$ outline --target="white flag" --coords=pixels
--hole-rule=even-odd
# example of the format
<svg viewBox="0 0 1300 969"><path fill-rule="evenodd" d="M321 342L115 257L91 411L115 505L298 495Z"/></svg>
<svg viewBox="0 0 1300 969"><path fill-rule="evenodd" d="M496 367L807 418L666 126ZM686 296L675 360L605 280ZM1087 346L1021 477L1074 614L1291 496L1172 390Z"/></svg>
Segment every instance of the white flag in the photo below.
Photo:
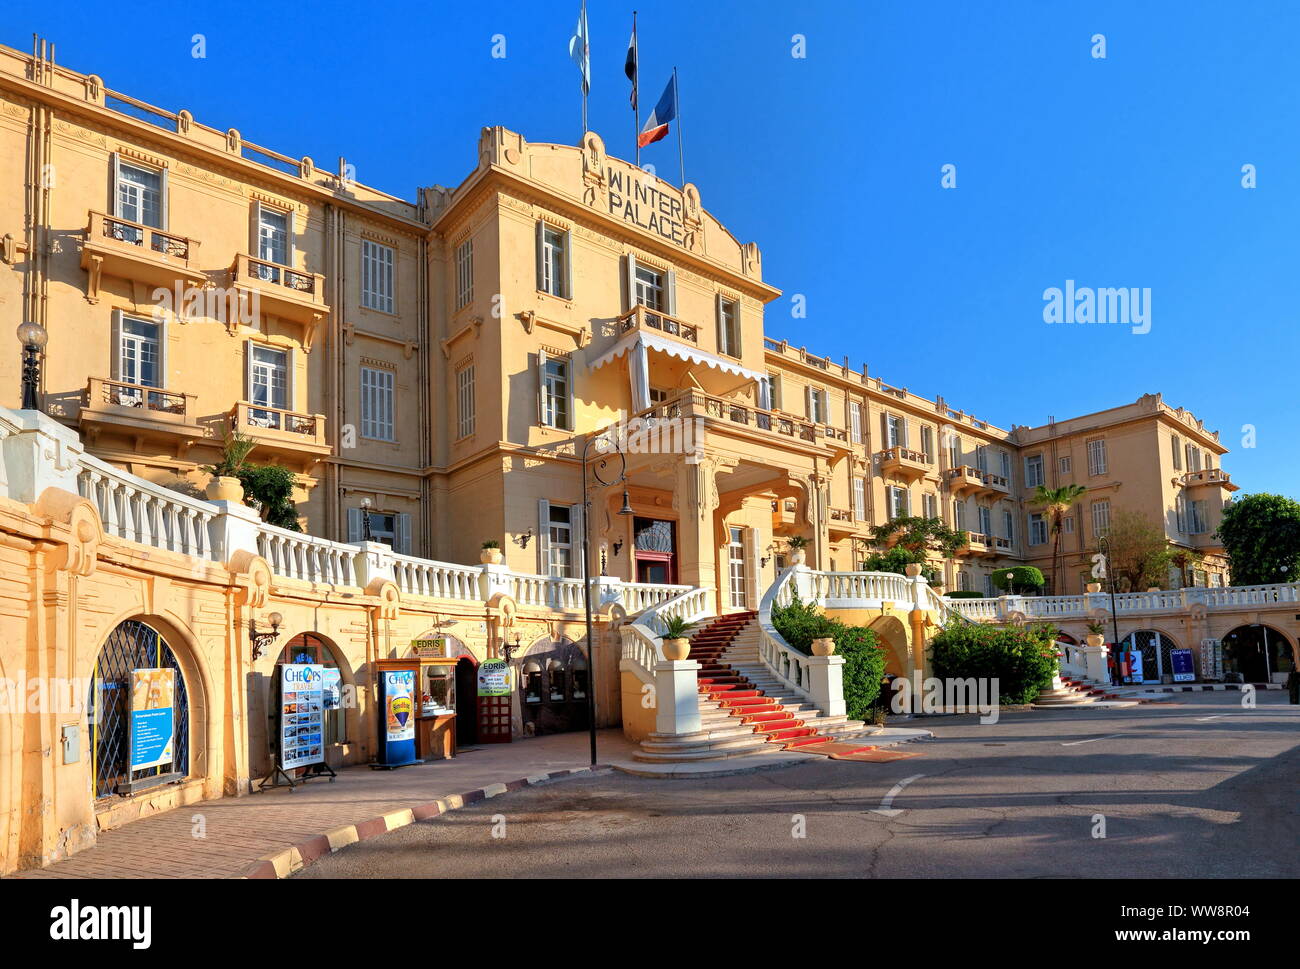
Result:
<svg viewBox="0 0 1300 969"><path fill-rule="evenodd" d="M582 91L585 97L590 92L590 55L589 36L586 9L584 2L575 32L569 43L569 51L571 59L578 65L582 76Z"/></svg>

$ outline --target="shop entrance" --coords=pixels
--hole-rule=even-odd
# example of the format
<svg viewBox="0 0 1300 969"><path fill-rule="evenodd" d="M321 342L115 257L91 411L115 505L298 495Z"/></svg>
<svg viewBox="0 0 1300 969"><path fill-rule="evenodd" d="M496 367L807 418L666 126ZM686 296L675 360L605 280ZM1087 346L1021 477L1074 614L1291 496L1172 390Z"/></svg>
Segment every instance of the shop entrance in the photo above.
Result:
<svg viewBox="0 0 1300 969"><path fill-rule="evenodd" d="M635 579L639 582L671 584L677 582L677 571L675 549L675 521L635 517L634 522L634 541Z"/></svg>
<svg viewBox="0 0 1300 969"><path fill-rule="evenodd" d="M587 659L578 644L563 640L544 639L534 644L520 664L519 689L524 736L535 736L588 729L588 698L589 680Z"/></svg>
<svg viewBox="0 0 1300 969"><path fill-rule="evenodd" d="M458 661L455 668L456 696L456 746L470 746L478 743L478 706L476 665L472 659L463 655Z"/></svg>
<svg viewBox="0 0 1300 969"><path fill-rule="evenodd" d="M1222 638L1225 671L1239 673L1245 683L1268 683L1274 673L1289 673L1294 667L1290 645L1287 639L1277 629L1264 625L1248 625L1235 628Z"/></svg>

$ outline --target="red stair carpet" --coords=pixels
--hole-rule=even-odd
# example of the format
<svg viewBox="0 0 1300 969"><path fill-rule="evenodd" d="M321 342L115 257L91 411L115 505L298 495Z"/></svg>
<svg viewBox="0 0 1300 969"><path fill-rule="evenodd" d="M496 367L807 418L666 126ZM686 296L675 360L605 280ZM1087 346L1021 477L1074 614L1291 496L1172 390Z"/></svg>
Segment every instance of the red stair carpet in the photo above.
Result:
<svg viewBox="0 0 1300 969"><path fill-rule="evenodd" d="M764 735L767 742L777 744L786 750L826 743L828 739L802 720L790 716L779 703L768 697L747 679L722 660L723 653L745 626L757 616L755 611L724 615L691 637L690 658L701 664L698 679L700 693L717 702L742 724L752 726L755 733Z"/></svg>

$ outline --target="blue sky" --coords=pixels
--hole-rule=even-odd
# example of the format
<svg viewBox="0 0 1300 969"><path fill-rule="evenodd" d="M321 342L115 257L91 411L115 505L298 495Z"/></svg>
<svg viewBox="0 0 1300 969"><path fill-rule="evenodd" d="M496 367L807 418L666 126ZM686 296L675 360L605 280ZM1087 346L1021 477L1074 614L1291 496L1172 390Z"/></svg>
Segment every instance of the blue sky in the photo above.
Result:
<svg viewBox="0 0 1300 969"><path fill-rule="evenodd" d="M1300 353L1294 286L1300 221L1300 3L1107 2L710 2L589 0L594 69L589 119L615 155L630 156L633 125L622 68L633 6L640 11L642 107L651 108L675 64L680 71L687 172L705 203L740 239L760 242L766 278L787 294L768 308L767 333L852 364L1005 427L1086 413L1162 390L1168 403L1190 407L1233 450L1224 463L1244 490L1300 494L1294 369ZM59 63L102 75L109 86L220 128L235 126L250 140L331 168L345 154L361 181L410 199L417 185L458 183L473 165L480 126L503 124L536 141L577 142L581 119L577 69L566 56L579 2L442 4L158 5L125 26L110 4L10 1L0 22L0 42L26 50L33 30L56 42ZM1122 326L1045 324L1042 292L1069 279L1081 286L1150 288L1152 329L1141 336ZM675 136L642 156L671 181L678 178ZM791 295L807 297L807 319L791 318ZM940 187L945 164L956 165L957 188ZM195 33L206 35L206 59L190 56ZM1245 164L1256 166L1258 187L1241 187ZM791 57L793 35L806 37L806 58ZM1106 59L1091 57L1096 33L1106 37ZM1242 448L1243 424L1256 428L1256 447ZM506 37L506 58L491 57L495 34Z"/></svg>

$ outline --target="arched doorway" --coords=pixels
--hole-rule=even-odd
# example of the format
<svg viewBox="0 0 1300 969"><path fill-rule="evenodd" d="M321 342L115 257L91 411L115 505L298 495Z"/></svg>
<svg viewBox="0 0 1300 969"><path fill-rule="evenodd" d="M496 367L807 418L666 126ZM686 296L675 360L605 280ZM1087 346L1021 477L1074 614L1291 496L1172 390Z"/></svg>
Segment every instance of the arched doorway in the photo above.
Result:
<svg viewBox="0 0 1300 969"><path fill-rule="evenodd" d="M1261 624L1238 626L1222 638L1224 673L1239 673L1245 683L1269 683L1274 674L1291 672L1295 668L1294 656L1290 642L1285 635L1273 627Z"/></svg>
<svg viewBox="0 0 1300 969"><path fill-rule="evenodd" d="M868 627L876 636L879 641L885 648L885 664L884 673L896 676L904 676L908 675L910 646L906 626L896 616L885 616L875 620Z"/></svg>
<svg viewBox="0 0 1300 969"><path fill-rule="evenodd" d="M345 661L341 661L333 643L316 632L304 632L287 641L276 661L277 664L317 664L325 667L323 725L323 743L327 750L338 751L358 733L360 726L355 703L344 704L344 690L355 690L353 676ZM342 764L342 756L340 752L326 758L331 765ZM273 693L274 689L273 679L267 681ZM268 711L270 702L268 693Z"/></svg>
<svg viewBox="0 0 1300 969"><path fill-rule="evenodd" d="M190 703L185 675L172 649L158 630L143 621L132 619L119 623L111 632L97 655L88 697L88 726L93 798L98 800L117 795L128 795L154 787L185 780L190 770ZM159 709L169 691L171 695L171 745L150 759L160 761L153 766L132 770L132 711ZM151 675L142 671L170 671L170 675Z"/></svg>
<svg viewBox="0 0 1300 969"><path fill-rule="evenodd" d="M477 661L467 653L459 657L455 669L456 697L456 742L459 747L475 745L478 741Z"/></svg>
<svg viewBox="0 0 1300 969"><path fill-rule="evenodd" d="M1159 683L1164 675L1173 675L1173 669L1170 651L1179 647L1168 635L1152 629L1145 629L1132 632L1122 640L1120 654L1124 655L1131 652L1141 657L1141 678L1134 674L1130 682Z"/></svg>
<svg viewBox="0 0 1300 969"><path fill-rule="evenodd" d="M523 736L535 736L588 729L588 709L589 671L585 653L576 643L563 639L542 638L532 645L525 656L518 661L518 690Z"/></svg>

